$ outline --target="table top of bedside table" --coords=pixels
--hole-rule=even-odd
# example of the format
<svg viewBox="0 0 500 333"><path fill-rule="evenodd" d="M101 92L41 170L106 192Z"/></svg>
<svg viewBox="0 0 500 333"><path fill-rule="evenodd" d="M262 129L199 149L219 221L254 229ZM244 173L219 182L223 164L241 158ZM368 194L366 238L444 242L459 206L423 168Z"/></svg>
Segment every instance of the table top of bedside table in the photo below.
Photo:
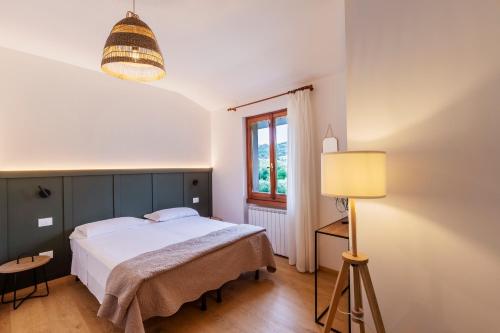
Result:
<svg viewBox="0 0 500 333"><path fill-rule="evenodd" d="M19 263L15 260L10 261L1 265L0 266L0 274L11 274L30 270L36 268L40 267L50 262L51 258L47 256L34 256L32 257L25 257L19 259Z"/></svg>

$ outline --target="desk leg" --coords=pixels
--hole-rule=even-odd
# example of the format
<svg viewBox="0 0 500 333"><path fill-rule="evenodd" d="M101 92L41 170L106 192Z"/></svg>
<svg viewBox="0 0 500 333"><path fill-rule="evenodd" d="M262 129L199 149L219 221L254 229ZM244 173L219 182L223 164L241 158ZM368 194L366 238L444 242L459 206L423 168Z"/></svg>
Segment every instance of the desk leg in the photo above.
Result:
<svg viewBox="0 0 500 333"><path fill-rule="evenodd" d="M315 287L314 285L315 290L314 294L315 304L315 322L317 323L319 322L318 313L318 273L317 246L317 242L318 234L315 230L314 250L315 251L314 256L315 264L314 277L314 281Z"/></svg>
<svg viewBox="0 0 500 333"><path fill-rule="evenodd" d="M201 297L201 305L200 307L201 311L206 311L207 309L207 296L205 292Z"/></svg>
<svg viewBox="0 0 500 333"><path fill-rule="evenodd" d="M47 278L45 264L42 268L42 270L45 282L46 290L46 295L44 296L48 296L49 294L49 288Z"/></svg>
<svg viewBox="0 0 500 333"><path fill-rule="evenodd" d="M17 307L16 305L16 301L17 285L17 273L15 273L13 278L14 282L14 286L13 299L13 307L15 311L20 304Z"/></svg>
<svg viewBox="0 0 500 333"><path fill-rule="evenodd" d="M216 295L216 301L217 303L221 303L222 301L222 288L221 286L218 290L217 288Z"/></svg>
<svg viewBox="0 0 500 333"><path fill-rule="evenodd" d="M33 269L33 276L34 292L38 291L37 290L38 285L37 280L36 269Z"/></svg>
<svg viewBox="0 0 500 333"><path fill-rule="evenodd" d="M6 304L10 302L4 302L4 297L6 292L7 286L9 279L9 274L5 274L4 279L4 284L2 290L1 302L2 304Z"/></svg>

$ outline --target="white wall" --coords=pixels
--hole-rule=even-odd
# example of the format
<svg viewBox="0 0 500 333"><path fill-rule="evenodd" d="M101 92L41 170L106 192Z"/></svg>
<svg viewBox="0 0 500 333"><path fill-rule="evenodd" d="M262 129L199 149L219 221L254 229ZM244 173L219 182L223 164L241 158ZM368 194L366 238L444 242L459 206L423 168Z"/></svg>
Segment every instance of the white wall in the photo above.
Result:
<svg viewBox="0 0 500 333"><path fill-rule="evenodd" d="M177 167L207 167L211 166L210 123L210 113L183 96L150 86L116 79L103 74L35 56L0 48L0 170L128 168L156 167L160 168Z"/></svg>
<svg viewBox="0 0 500 333"><path fill-rule="evenodd" d="M316 140L318 147L317 180L320 185L320 154L322 150L322 143L328 124L332 125L333 132L339 143L339 150L345 150L347 145L347 139L345 93L345 72L342 71L332 76L314 82L315 90L313 100L313 108L315 112L316 131ZM341 253L347 249L348 245L347 240L320 235L319 250L320 265L326 267L339 270L342 263L341 257ZM323 226L341 218L343 215L338 212L335 206L335 200L318 194L319 204L319 226Z"/></svg>
<svg viewBox="0 0 500 333"><path fill-rule="evenodd" d="M244 118L252 115L274 111L287 107L287 96L240 109L236 113L223 110L213 112L212 123L213 185L213 193L214 215L233 222L244 223L246 219L246 166L245 127ZM345 73L340 73L310 82L314 87L312 94L312 100L316 126L316 147L318 162L321 154L321 144L329 122L332 126L335 136L339 139L340 147L344 149L346 145L345 102ZM336 269L340 266L341 252L347 248L347 242L340 239L333 239L322 236L320 245L321 265ZM338 219L342 216L335 209L334 200L326 198L320 198L319 225L325 225ZM319 183L319 161L317 175Z"/></svg>
<svg viewBox="0 0 500 333"><path fill-rule="evenodd" d="M370 267L388 332L498 332L500 328L498 317L500 302L498 287L500 283L499 201L500 137L498 126L500 122L500 2L496 0L469 1L445 0L425 0L417 1L383 0L376 1L352 0L347 5L348 90L348 143L350 149L379 149L388 151L388 197L380 200L359 200L358 209L360 251L370 254Z"/></svg>

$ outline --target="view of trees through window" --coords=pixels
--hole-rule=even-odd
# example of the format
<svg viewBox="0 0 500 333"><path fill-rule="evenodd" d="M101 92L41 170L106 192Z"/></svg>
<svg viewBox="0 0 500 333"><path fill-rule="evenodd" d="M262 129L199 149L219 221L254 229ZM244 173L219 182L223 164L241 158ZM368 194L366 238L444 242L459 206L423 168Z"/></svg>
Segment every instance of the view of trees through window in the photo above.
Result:
<svg viewBox="0 0 500 333"><path fill-rule="evenodd" d="M277 181L276 194L287 194L287 162L288 152L287 148L288 142L288 124L286 116L283 117L280 117L275 120L276 136L276 147L275 151L276 157L276 175Z"/></svg>
<svg viewBox="0 0 500 333"><path fill-rule="evenodd" d="M287 187L288 133L288 124L285 110L278 111L253 117L247 118L247 134L248 160L249 175L248 183L252 185L249 189L249 199L276 201L282 203L286 202Z"/></svg>
<svg viewBox="0 0 500 333"><path fill-rule="evenodd" d="M275 145L275 156L276 160L274 163L276 170L276 194L287 194L287 136L288 126L286 117L280 117L275 119L275 130L276 134ZM266 193L270 193L271 189L270 157L269 134L269 126L258 130L258 183L258 192Z"/></svg>

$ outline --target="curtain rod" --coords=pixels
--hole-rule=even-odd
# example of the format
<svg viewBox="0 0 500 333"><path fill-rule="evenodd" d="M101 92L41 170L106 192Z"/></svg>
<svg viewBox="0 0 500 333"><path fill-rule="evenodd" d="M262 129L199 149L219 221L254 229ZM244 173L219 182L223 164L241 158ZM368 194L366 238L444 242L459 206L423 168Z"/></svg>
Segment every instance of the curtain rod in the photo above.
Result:
<svg viewBox="0 0 500 333"><path fill-rule="evenodd" d="M227 111L231 111L236 112L238 108L239 108L255 104L272 99L283 96L288 94L295 93L298 91L306 90L308 89L312 91L314 90L313 85L308 85L293 90L287 91L287 92L276 95L262 99L244 104L237 106L228 108Z"/></svg>

